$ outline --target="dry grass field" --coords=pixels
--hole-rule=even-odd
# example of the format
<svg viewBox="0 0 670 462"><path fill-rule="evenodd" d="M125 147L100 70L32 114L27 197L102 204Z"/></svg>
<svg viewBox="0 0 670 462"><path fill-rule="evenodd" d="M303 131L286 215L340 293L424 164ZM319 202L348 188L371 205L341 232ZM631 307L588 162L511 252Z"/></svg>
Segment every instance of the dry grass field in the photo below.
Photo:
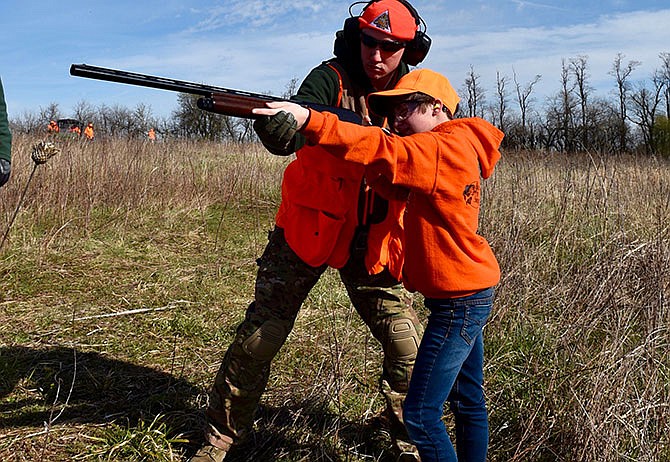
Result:
<svg viewBox="0 0 670 462"><path fill-rule="evenodd" d="M60 141L62 152L33 171L30 149L38 139L16 134L13 153L13 178L0 192L0 232L10 231L0 253L0 461L179 461L198 444L208 389L236 326L252 296L256 259L261 253L278 204L281 173L289 159L273 157L256 145L243 146L171 141L152 144L135 140ZM498 255L503 272L492 317L486 331L486 382L491 424L490 461L670 461L670 162L640 157L559 156L546 153L506 153L492 179L485 181L481 229ZM231 454L230 461L390 461L388 436L378 416L383 404L376 387L381 351L353 311L334 271L328 271L306 302L290 339L278 355L252 437ZM419 295L414 295L416 309L425 317ZM25 197L11 222L25 188Z"/></svg>

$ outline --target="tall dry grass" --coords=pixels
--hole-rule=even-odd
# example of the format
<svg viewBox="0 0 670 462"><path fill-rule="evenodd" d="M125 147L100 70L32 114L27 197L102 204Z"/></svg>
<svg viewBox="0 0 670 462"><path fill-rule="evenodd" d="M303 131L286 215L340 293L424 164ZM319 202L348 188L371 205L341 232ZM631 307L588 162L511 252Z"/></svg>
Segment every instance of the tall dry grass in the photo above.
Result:
<svg viewBox="0 0 670 462"><path fill-rule="evenodd" d="M659 461L670 460L670 170L668 162L648 158L576 156L530 153L506 156L486 190L483 233L489 236L501 263L503 275L498 294L495 315L489 327L489 390L491 401L494 453L505 454L500 460Z"/></svg>
<svg viewBox="0 0 670 462"><path fill-rule="evenodd" d="M184 438L195 440L198 417L220 358L252 295L255 266L278 203L281 173L288 160L270 156L261 147L171 141L152 144L135 140L100 139L91 143L63 142L63 153L37 169L0 257L0 419L0 455L20 460L179 460ZM670 461L670 179L669 162L646 158L506 152L493 177L485 182L481 229L499 257L503 274L492 318L486 330L486 376L491 422L490 461ZM375 384L380 365L380 350L352 310L335 274L329 272L311 294L289 340L277 359L254 436L231 460L388 460L387 435L370 421L382 406ZM29 153L35 139L18 135L14 145L13 178L0 192L0 230L5 231L32 168ZM147 306L156 312L104 318L98 316ZM131 399L141 378L152 378L149 394ZM53 409L64 412L58 420L48 421ZM72 351L80 364L74 374Z"/></svg>
<svg viewBox="0 0 670 462"><path fill-rule="evenodd" d="M22 207L24 216L29 215L31 224L52 221L66 227L71 225L88 229L93 215L102 211L113 215L139 209L160 210L201 210L213 205L232 205L252 201L257 205L276 200L276 190L285 159L269 156L256 147L251 149L234 144L217 145L213 144L175 141L154 144L137 140L113 139L105 138L91 142L64 138L58 142L63 152L38 168ZM23 136L15 136L12 180L3 191L2 212L6 217L14 207L32 169L32 162L29 156L35 139Z"/></svg>

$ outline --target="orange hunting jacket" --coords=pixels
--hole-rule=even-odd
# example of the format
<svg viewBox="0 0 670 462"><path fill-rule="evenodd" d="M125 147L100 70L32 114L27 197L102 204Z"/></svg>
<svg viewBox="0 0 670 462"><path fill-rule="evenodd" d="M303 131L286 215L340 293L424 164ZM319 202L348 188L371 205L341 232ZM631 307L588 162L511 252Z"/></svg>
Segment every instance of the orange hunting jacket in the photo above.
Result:
<svg viewBox="0 0 670 462"><path fill-rule="evenodd" d="M297 255L306 263L315 267L325 263L334 268L342 268L349 259L351 243L358 225L358 207L360 187L365 171L364 167L332 156L316 146L306 145L296 153L297 158L286 167L282 184L282 201L276 216L276 224L284 230L286 241ZM388 181L380 177L373 185L377 191L389 191L385 196L389 205L387 214L382 222L370 225L365 258L366 267L370 274L376 274L387 268L396 279L400 279L403 261L402 241L404 212L406 195L403 191L393 191Z"/></svg>
<svg viewBox="0 0 670 462"><path fill-rule="evenodd" d="M310 119L302 131L310 143L317 143L332 155L365 165L367 177L384 176L394 184L410 190L404 222L405 259L403 273L403 283L408 290L421 292L426 298L454 298L469 295L497 284L500 278L499 265L486 239L477 233L480 195L480 177L489 178L500 156L499 146L504 134L483 119L475 118L457 119L443 123L431 131L404 137L387 134L379 128L358 126L341 122L332 114L311 111Z"/></svg>
<svg viewBox="0 0 670 462"><path fill-rule="evenodd" d="M403 262L402 242L404 209L408 192L394 187L385 178L379 177L374 181L366 180L365 193L360 192L366 168L324 152L320 146L306 144L296 152L296 158L286 167L282 183L282 200L276 216L276 225L284 229L285 239L293 251L306 263L315 267L326 264L334 268L342 268L350 257L352 242L358 229L369 224L365 253L365 266L370 274L378 274L386 268L396 279L400 279ZM332 60L323 63L311 71L301 86L296 99L352 109L360 114L366 113L365 96L374 90L352 80L343 66ZM373 210L374 202L382 200L377 194L388 200L388 210L382 221L371 223L360 222L359 208ZM392 84L409 71L404 63ZM372 122L381 125L384 119L373 117ZM367 219L363 212L363 222Z"/></svg>

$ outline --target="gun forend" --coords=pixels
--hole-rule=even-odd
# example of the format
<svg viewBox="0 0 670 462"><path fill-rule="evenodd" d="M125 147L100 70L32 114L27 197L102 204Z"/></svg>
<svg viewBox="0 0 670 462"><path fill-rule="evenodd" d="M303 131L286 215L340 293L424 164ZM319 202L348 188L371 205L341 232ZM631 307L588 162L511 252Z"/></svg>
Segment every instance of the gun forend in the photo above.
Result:
<svg viewBox="0 0 670 462"><path fill-rule="evenodd" d="M252 109L265 106L265 102L275 100L268 98L261 98L231 93L227 94L213 94L207 97L198 98L197 107L202 110L210 112L229 116L245 118L256 118L260 117L252 113Z"/></svg>

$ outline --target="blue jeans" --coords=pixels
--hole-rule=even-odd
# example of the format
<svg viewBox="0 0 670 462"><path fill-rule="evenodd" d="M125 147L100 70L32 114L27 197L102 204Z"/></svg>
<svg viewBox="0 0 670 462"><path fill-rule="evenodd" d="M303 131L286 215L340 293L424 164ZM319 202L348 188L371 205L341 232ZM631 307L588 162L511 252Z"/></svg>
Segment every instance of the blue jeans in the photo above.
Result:
<svg viewBox="0 0 670 462"><path fill-rule="evenodd" d="M490 314L494 295L493 289L487 289L470 296L454 299L425 299L425 305L430 311L427 326L420 345L404 407L404 418L408 433L418 449L422 462L445 461L482 462L486 460L488 441L488 418L483 389L483 360L484 354L482 330ZM446 400L455 417L456 452L453 447L442 418Z"/></svg>

